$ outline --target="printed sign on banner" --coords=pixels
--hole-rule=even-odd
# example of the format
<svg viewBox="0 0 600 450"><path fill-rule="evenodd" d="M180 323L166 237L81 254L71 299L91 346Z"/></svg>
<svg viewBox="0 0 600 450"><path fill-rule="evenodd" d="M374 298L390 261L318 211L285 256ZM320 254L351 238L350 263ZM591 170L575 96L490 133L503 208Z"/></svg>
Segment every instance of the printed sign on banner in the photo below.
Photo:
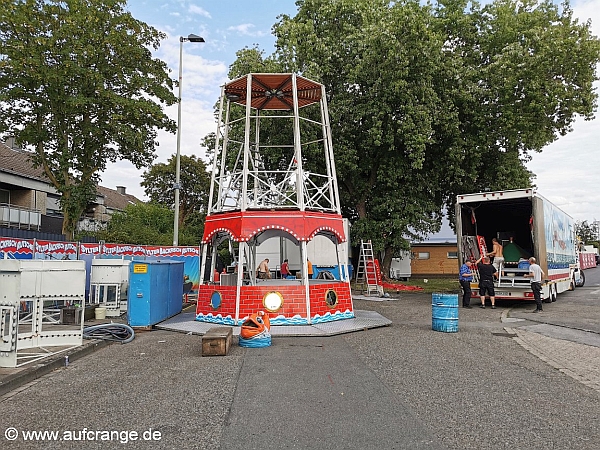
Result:
<svg viewBox="0 0 600 450"><path fill-rule="evenodd" d="M146 251L143 246L139 246L123 244L104 244L102 248L102 254L106 256L146 256Z"/></svg>
<svg viewBox="0 0 600 450"><path fill-rule="evenodd" d="M80 255L99 255L101 252L101 245L98 243L80 243L79 245L80 251Z"/></svg>
<svg viewBox="0 0 600 450"><path fill-rule="evenodd" d="M0 237L0 257L4 258L5 253L10 259L32 259L34 251L34 241L32 240L23 239L7 237Z"/></svg>
<svg viewBox="0 0 600 450"><path fill-rule="evenodd" d="M73 242L56 241L36 240L35 243L35 259L41 259L64 260L68 259L73 260L77 259L77 244Z"/></svg>

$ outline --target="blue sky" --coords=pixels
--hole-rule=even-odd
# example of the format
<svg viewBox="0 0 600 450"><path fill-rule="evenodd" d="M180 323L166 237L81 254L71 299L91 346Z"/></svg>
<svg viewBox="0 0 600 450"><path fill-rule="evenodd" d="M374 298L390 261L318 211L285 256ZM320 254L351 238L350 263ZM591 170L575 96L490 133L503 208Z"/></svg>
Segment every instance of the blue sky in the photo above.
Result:
<svg viewBox="0 0 600 450"><path fill-rule="evenodd" d="M227 81L228 67L234 62L236 51L256 44L268 54L273 52L274 39L270 30L280 14L296 15L295 0L222 0L218 1L186 0L128 0L128 8L134 17L168 34L155 56L165 61L171 70L172 79L177 79L179 67L179 36L186 36L192 33L204 37L206 43L183 43L183 64L181 154L205 157L199 142L205 135L216 130L216 122L213 115L213 106L218 99L221 85ZM600 152L598 148L600 141L600 118L590 122L577 120L573 132L547 147L541 154L536 154L528 166L537 176L536 182L539 192L577 220L600 220ZM109 166L102 178L102 185L113 189L118 185L127 187L127 192L145 200L144 192L140 185L141 173L130 162L122 161ZM583 22L591 17L594 35L600 35L600 0L571 0L575 15ZM176 136L166 133L159 133L158 162L164 162L176 152ZM168 115L176 121L177 106L167 108Z"/></svg>

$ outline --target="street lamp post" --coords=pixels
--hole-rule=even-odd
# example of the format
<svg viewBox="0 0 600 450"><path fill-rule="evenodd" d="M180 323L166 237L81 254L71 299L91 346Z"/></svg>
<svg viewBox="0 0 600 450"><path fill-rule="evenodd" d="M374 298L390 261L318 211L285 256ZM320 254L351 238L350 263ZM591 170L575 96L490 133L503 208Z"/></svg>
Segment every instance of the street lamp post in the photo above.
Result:
<svg viewBox="0 0 600 450"><path fill-rule="evenodd" d="M187 42L202 43L206 41L203 38L194 34L190 34L187 38L183 37L180 37L179 69L178 92L178 109L177 132L176 157L176 179L173 187L175 195L174 231L173 240L173 245L178 246L179 220L179 210L180 206L179 202L181 185L180 184L180 152L181 130L181 109L182 87L182 64L183 42Z"/></svg>

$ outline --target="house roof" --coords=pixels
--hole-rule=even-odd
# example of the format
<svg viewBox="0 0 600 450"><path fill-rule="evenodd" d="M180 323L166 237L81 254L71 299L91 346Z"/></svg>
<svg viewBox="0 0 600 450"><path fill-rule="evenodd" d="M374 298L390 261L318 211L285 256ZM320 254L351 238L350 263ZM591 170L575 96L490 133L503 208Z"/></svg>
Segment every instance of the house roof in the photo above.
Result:
<svg viewBox="0 0 600 450"><path fill-rule="evenodd" d="M50 182L44 173L42 168L34 168L30 159L31 152L11 148L0 140L0 172L4 172L13 175L26 178L34 179L50 185ZM97 193L104 198L104 206L111 209L124 210L130 204L140 203L142 201L130 194L122 194L115 190L101 186L97 186Z"/></svg>
<svg viewBox="0 0 600 450"><path fill-rule="evenodd" d="M24 177L31 178L48 183L49 181L41 167L34 168L30 160L31 152L11 148L4 143L0 141L0 171Z"/></svg>
<svg viewBox="0 0 600 450"><path fill-rule="evenodd" d="M142 203L142 201L130 194L122 194L115 190L107 188L102 186L97 186L97 192L104 197L104 206L108 208L120 210L124 210L128 205L133 204Z"/></svg>

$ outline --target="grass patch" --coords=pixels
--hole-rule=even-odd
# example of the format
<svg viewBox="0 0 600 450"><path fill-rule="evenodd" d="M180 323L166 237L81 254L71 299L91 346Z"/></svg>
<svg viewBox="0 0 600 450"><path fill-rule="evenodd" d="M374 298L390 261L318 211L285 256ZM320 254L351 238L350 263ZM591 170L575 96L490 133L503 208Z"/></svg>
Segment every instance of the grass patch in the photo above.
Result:
<svg viewBox="0 0 600 450"><path fill-rule="evenodd" d="M399 282L402 284L409 286L417 286L423 288L423 292L428 293L455 293L460 291L460 285L457 279L453 277L454 278L428 278L426 283L423 278L412 278L407 281Z"/></svg>
<svg viewBox="0 0 600 450"><path fill-rule="evenodd" d="M423 291L413 291L411 292L434 293L460 293L461 289L460 284L457 278L451 277L453 278L428 278L426 283L424 278L412 278L407 281L398 281L394 280L389 282L395 285L395 283L403 285L421 287ZM352 291L358 293L362 291L364 287L362 283L358 284L354 281L352 281L351 286ZM385 290L388 292L395 292L392 290Z"/></svg>
<svg viewBox="0 0 600 450"><path fill-rule="evenodd" d="M391 283L396 283L408 286L414 286L421 287L424 291L416 291L414 292L435 293L457 293L461 290L459 282L456 278L428 278L426 283L423 278L413 278L407 281L394 281ZM357 292L362 291L363 285L352 282L351 287L353 291Z"/></svg>

